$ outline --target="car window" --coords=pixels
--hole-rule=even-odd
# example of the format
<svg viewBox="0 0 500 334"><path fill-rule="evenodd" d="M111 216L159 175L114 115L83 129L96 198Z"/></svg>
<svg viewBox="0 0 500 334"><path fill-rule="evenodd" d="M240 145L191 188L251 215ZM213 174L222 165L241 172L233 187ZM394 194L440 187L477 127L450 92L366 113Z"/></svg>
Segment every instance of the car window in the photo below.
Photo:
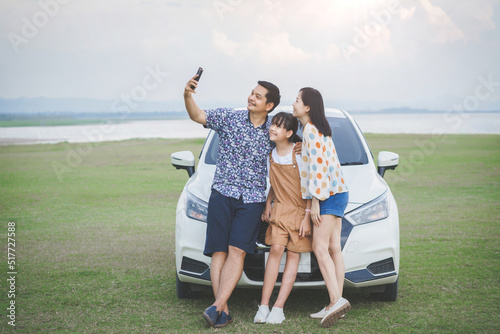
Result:
<svg viewBox="0 0 500 334"><path fill-rule="evenodd" d="M357 133L351 121L347 118L328 118L329 123L332 130L332 136L341 165L356 164L367 164L368 160L367 153L364 148L360 137Z"/></svg>
<svg viewBox="0 0 500 334"><path fill-rule="evenodd" d="M361 140L351 122L348 118L342 118L328 117L327 119L332 130L332 135L333 139L341 165L348 165L367 164L368 160L367 153L364 149ZM215 132L211 142L207 149L207 153L205 159L205 163L215 165L217 161L217 157L219 141L219 136ZM302 129L299 128L298 135L302 136Z"/></svg>
<svg viewBox="0 0 500 334"><path fill-rule="evenodd" d="M206 156L205 157L205 164L209 164L216 165L217 161L218 148L219 144L219 136L217 132L214 132L214 135L210 144L208 147Z"/></svg>

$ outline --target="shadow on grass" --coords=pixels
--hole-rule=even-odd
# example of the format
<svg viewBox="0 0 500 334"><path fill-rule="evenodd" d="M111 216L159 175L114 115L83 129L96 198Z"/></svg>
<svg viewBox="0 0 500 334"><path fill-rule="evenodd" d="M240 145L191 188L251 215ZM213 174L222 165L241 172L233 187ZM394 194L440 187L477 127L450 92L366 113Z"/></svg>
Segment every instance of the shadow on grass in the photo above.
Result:
<svg viewBox="0 0 500 334"><path fill-rule="evenodd" d="M228 303L234 322L224 330L239 332L243 330L247 332L268 332L289 333L302 332L306 333L313 332L332 331L332 329L321 329L319 319L310 319L309 314L316 312L328 304L328 295L326 289L294 289L286 302L284 310L286 320L282 325L253 324L253 319L260 303L261 289L235 289ZM179 311L187 313L182 317L176 330L203 330L208 328L202 317L203 310L212 304L214 299L210 288L199 294L196 299L178 299L172 303L177 304ZM395 304L373 301L369 292L362 289L349 288L344 290L344 297L350 301L352 309L346 317L335 324L335 329L340 330L354 321L357 313L367 313L368 310L382 312L386 307ZM271 300L271 307L277 296L279 291L277 287L273 292ZM169 294L169 298L176 297Z"/></svg>

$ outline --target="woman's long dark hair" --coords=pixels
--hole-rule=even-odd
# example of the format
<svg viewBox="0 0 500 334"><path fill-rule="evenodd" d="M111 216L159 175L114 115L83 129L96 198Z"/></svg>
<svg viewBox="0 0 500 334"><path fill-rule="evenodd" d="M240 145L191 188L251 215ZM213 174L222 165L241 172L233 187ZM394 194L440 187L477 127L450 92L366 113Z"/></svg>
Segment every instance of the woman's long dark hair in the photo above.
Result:
<svg viewBox="0 0 500 334"><path fill-rule="evenodd" d="M294 143L299 142L303 141L302 140L297 134L298 126L298 120L292 114L285 112L279 112L274 116L272 120L272 124L276 125L278 127L284 127L286 131L288 131L292 130L293 132L292 136L289 139L289 141Z"/></svg>
<svg viewBox="0 0 500 334"><path fill-rule="evenodd" d="M309 116L310 120L317 129L321 133L325 136L332 136L332 132L329 124L326 118L323 99L321 93L317 90L313 88L309 87L305 87L300 90L301 94L301 98L304 104L305 105L310 107Z"/></svg>

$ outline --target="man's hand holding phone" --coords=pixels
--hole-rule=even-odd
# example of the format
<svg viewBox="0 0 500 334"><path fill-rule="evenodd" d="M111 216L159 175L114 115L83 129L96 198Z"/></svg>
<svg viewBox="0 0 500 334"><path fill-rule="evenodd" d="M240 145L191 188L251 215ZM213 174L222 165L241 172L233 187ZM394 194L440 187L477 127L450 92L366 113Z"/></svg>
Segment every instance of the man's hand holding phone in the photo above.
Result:
<svg viewBox="0 0 500 334"><path fill-rule="evenodd" d="M184 94L184 98L185 106L190 118L191 119L199 124L206 125L206 116L204 110L200 109L197 105L192 97L192 93L196 93L195 90L200 79L201 75L203 72L203 68L199 67L198 71L195 76L192 77L188 82L185 87Z"/></svg>
<svg viewBox="0 0 500 334"><path fill-rule="evenodd" d="M184 95L184 97L188 97L191 96L192 93L196 93L195 90L203 72L203 68L199 67L199 68L195 76L190 79L185 88Z"/></svg>

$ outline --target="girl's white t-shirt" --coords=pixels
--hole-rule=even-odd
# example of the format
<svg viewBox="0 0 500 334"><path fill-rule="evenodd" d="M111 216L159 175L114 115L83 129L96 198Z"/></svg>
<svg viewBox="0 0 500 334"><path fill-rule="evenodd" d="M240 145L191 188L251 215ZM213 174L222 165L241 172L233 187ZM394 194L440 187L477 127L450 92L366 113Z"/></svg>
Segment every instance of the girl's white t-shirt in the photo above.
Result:
<svg viewBox="0 0 500 334"><path fill-rule="evenodd" d="M289 165L293 164L293 147L292 149L287 155L283 156L279 156L277 152L275 147L272 151L272 157L275 163L283 165ZM299 154L300 155L296 155L296 162L299 169L299 175L301 175L302 169L301 159L301 155ZM269 155L267 158L267 166L268 176L269 178L270 164Z"/></svg>

